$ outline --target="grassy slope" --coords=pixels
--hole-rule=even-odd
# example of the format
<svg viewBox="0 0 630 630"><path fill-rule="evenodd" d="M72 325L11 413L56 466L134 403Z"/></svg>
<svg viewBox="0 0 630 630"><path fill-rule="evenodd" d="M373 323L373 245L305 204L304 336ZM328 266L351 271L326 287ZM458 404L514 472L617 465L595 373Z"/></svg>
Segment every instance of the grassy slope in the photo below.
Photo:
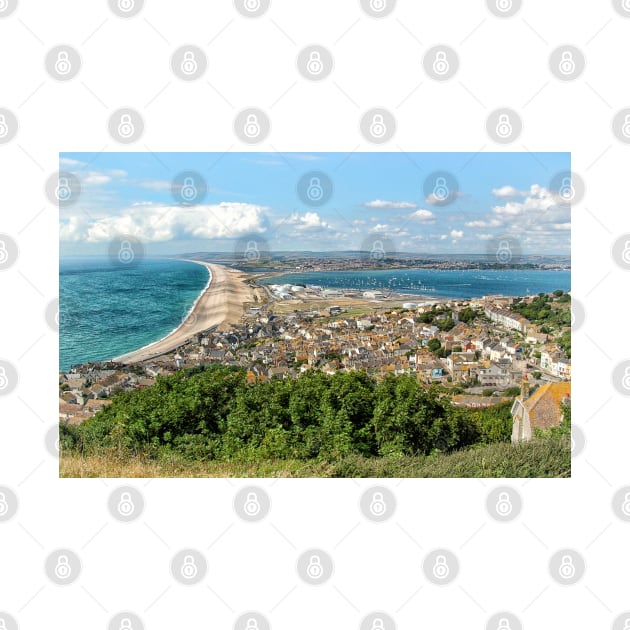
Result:
<svg viewBox="0 0 630 630"><path fill-rule="evenodd" d="M62 453L60 461L60 477L258 477L498 477L571 477L570 444L568 439L553 440L549 439L515 446L503 443L468 449L446 455L367 458L352 456L333 462L314 460L309 461L279 460L247 463L239 462L192 462L175 458L157 461L139 456L132 458L128 456L118 457L115 452L83 457L75 453Z"/></svg>

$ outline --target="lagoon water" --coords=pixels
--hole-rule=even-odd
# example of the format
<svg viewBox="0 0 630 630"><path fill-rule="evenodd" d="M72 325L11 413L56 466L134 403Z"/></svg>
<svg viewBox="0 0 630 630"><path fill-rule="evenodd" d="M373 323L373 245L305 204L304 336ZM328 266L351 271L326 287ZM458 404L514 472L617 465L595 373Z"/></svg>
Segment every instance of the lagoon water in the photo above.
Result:
<svg viewBox="0 0 630 630"><path fill-rule="evenodd" d="M60 289L59 321L60 325L60 370L67 370L71 365L91 361L104 361L141 347L160 339L168 334L181 323L208 282L210 275L204 266L185 261L162 259L147 259L132 267L114 266L107 257L61 258L59 279Z"/></svg>
<svg viewBox="0 0 630 630"><path fill-rule="evenodd" d="M308 284L329 288L371 290L388 290L415 295L425 295L431 298L446 298L463 299L481 297L485 295L500 294L508 296L521 296L543 292L550 292L557 289L570 290L571 271L509 270L466 270L402 269L400 270L343 271L292 273L265 280L265 284Z"/></svg>

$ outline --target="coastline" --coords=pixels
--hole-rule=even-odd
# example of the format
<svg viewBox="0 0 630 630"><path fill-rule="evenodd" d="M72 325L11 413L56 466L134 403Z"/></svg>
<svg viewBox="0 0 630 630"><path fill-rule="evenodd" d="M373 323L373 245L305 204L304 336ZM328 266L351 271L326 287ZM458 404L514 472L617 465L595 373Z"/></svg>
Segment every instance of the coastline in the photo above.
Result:
<svg viewBox="0 0 630 630"><path fill-rule="evenodd" d="M210 328L237 322L242 315L244 302L254 301L254 290L244 282L249 276L244 272L228 268L224 266L190 259L184 260L205 266L209 271L211 277L205 288L196 300L186 318L170 333L161 339L138 349L111 359L115 362L129 364L148 360L171 352L183 344L194 335Z"/></svg>

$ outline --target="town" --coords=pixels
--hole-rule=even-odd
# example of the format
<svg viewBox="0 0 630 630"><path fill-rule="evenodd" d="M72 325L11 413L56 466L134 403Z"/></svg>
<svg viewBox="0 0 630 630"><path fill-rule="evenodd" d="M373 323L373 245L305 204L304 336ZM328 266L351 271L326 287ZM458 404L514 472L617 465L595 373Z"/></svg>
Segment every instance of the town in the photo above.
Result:
<svg viewBox="0 0 630 630"><path fill-rule="evenodd" d="M159 376L212 363L245 369L248 383L291 378L313 368L329 374L362 370L378 379L388 375L412 374L425 386L437 385L455 406L476 408L514 399L513 416L521 415L545 396L552 402L537 406L548 410L536 425L549 426L560 422L560 403L570 396L570 295L562 291L519 297L492 295L470 300L407 301L415 296L384 295L379 292L332 290L310 285L267 285L265 303L246 305L240 323L194 334L189 341L170 353L139 363L125 365L112 362L77 365L59 375L59 420L73 425L93 416L119 393L152 386ZM520 439L529 437L520 428ZM522 313L534 313L530 321Z"/></svg>

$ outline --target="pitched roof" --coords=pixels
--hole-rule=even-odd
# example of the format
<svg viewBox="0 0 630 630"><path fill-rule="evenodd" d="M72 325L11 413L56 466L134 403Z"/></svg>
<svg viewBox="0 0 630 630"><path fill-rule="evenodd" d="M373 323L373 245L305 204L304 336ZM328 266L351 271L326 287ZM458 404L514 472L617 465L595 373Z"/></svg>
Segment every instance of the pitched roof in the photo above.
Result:
<svg viewBox="0 0 630 630"><path fill-rule="evenodd" d="M540 387L534 394L522 403L529 415L531 428L546 428L559 425L561 421L562 415L561 403L566 396L570 396L571 390L571 382L560 382L556 383L548 383Z"/></svg>

